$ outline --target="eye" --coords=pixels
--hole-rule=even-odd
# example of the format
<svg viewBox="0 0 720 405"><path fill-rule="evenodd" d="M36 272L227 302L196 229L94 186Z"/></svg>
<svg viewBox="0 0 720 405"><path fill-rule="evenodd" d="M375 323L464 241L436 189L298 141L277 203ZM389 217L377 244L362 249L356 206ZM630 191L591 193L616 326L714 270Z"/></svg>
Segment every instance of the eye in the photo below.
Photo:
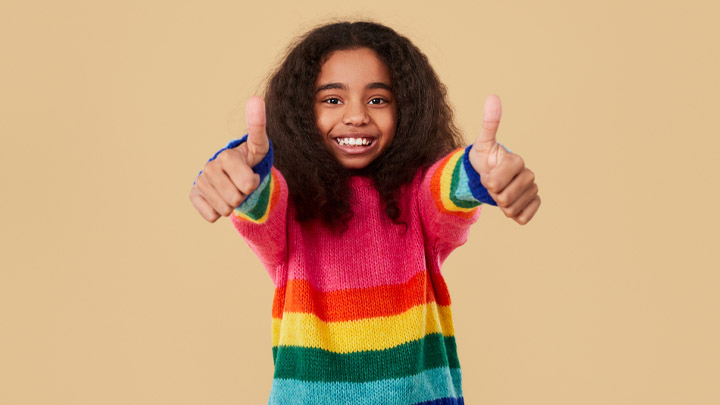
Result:
<svg viewBox="0 0 720 405"><path fill-rule="evenodd" d="M387 103L387 100L383 98L377 97L372 99L369 102L369 104L380 104Z"/></svg>
<svg viewBox="0 0 720 405"><path fill-rule="evenodd" d="M336 104L334 105L341 104L341 103L340 99L333 97L332 97L324 100L323 99L323 103L332 104Z"/></svg>

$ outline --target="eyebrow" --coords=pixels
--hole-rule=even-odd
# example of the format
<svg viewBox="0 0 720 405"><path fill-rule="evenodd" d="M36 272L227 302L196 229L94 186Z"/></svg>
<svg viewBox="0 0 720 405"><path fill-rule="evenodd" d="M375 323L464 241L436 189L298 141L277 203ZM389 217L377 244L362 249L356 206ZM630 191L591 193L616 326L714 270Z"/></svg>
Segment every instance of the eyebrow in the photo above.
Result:
<svg viewBox="0 0 720 405"><path fill-rule="evenodd" d="M321 86L317 88L316 93L326 90L334 89L347 90L347 85L340 83L329 83ZM380 82L374 82L367 85L365 89L384 89L390 91L393 89L386 83Z"/></svg>

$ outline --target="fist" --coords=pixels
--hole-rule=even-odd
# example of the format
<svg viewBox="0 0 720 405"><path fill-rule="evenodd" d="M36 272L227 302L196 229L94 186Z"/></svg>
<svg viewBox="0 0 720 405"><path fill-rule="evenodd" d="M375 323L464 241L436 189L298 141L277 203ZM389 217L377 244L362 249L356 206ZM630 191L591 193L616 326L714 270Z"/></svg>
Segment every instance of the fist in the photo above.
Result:
<svg viewBox="0 0 720 405"><path fill-rule="evenodd" d="M210 222L214 222L221 216L228 216L258 187L260 179L251 169L261 161L269 151L269 143L266 131L265 104L260 97L253 97L247 102L246 115L248 134L248 140L235 148L225 150L218 155L216 159L207 163L191 188L189 197L193 205L203 218Z"/></svg>
<svg viewBox="0 0 720 405"><path fill-rule="evenodd" d="M522 158L518 155L510 152L496 141L496 134L501 116L501 105L500 100L496 95L492 95L487 98L484 106L483 119L481 131L469 154L469 160L474 169L480 174L481 182L506 216L523 225L529 222L537 211L541 203L535 179L534 173L526 167Z"/></svg>

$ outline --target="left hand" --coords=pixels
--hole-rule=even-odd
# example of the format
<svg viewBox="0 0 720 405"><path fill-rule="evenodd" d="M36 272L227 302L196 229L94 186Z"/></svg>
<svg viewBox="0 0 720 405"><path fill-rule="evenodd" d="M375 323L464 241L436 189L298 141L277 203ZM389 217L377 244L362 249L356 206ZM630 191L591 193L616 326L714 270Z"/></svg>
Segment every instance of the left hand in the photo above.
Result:
<svg viewBox="0 0 720 405"><path fill-rule="evenodd" d="M535 179L534 173L526 167L522 158L518 155L508 151L496 141L496 135L501 115L501 105L499 97L491 94L485 101L481 131L469 154L469 160L474 169L480 174L481 182L506 216L523 225L529 222L537 211L541 203Z"/></svg>

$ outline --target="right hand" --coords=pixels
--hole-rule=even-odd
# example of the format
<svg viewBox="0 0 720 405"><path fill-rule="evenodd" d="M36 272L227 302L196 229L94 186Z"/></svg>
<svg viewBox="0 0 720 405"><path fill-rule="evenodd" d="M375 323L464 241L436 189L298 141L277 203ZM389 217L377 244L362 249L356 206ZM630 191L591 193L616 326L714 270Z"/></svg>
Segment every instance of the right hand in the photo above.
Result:
<svg viewBox="0 0 720 405"><path fill-rule="evenodd" d="M217 158L205 165L202 172L191 189L189 197L193 205L203 218L210 222L214 222L221 216L229 216L246 198L250 194L259 186L260 177L251 170L266 156L269 149L269 143L266 131L265 105L262 98L255 96L248 101L246 109L246 119L248 131L248 140L235 148L225 150L219 154Z"/></svg>
<svg viewBox="0 0 720 405"><path fill-rule="evenodd" d="M482 184L504 214L521 225L526 225L533 217L541 204L534 173L526 167L523 159L517 154L510 152L496 140L502 111L500 99L495 95L490 95L484 104L483 120L480 134L470 151L469 160L476 172L480 175Z"/></svg>

